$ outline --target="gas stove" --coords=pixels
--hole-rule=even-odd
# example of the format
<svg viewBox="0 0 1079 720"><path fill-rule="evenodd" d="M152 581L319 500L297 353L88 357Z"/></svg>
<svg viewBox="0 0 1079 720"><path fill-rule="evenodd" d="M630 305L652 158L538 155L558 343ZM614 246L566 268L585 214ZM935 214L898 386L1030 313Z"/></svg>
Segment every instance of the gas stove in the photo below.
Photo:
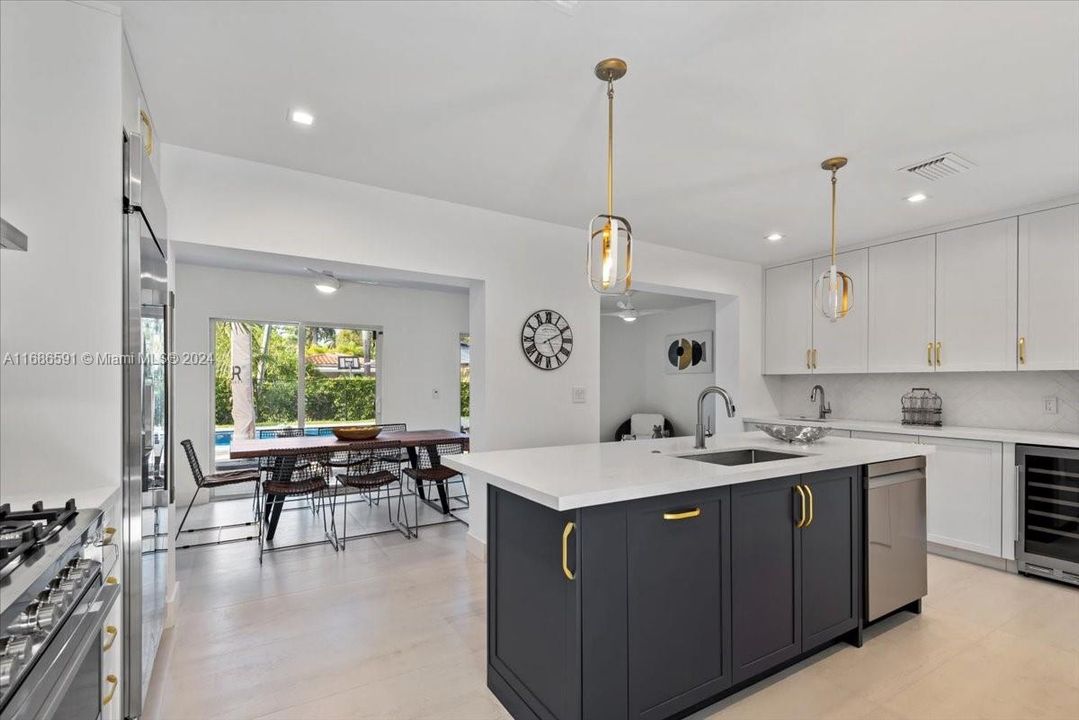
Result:
<svg viewBox="0 0 1079 720"><path fill-rule="evenodd" d="M29 510L12 511L7 504L0 506L0 713L4 718L31 717L40 709L47 690L55 685L56 668L70 661L75 652L74 638L84 636L95 605L100 606L102 589L102 546L107 541L102 532L101 512L97 509L78 510L72 499L61 508L44 508L41 502L35 502Z"/></svg>
<svg viewBox="0 0 1079 720"><path fill-rule="evenodd" d="M34 502L30 510L12 512L8 503L0 505L0 579L6 577L27 558L39 550L46 543L54 538L70 523L75 519L77 512L74 499L69 499L63 508L45 509L41 501Z"/></svg>

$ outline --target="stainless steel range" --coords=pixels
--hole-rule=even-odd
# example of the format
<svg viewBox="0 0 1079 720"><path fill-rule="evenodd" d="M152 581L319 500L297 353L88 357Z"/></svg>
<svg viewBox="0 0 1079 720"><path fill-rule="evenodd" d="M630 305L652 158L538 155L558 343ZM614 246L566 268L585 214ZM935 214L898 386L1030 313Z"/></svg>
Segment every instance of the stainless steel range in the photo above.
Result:
<svg viewBox="0 0 1079 720"><path fill-rule="evenodd" d="M116 554L104 552L112 537L103 533L100 509L79 510L71 499L61 508L44 508L40 501L28 509L12 511L7 504L0 506L0 720L21 720L25 718L57 718L87 720L99 717L102 704L102 652L100 640L102 623L119 594L119 586L105 582L102 571L116 561Z"/></svg>

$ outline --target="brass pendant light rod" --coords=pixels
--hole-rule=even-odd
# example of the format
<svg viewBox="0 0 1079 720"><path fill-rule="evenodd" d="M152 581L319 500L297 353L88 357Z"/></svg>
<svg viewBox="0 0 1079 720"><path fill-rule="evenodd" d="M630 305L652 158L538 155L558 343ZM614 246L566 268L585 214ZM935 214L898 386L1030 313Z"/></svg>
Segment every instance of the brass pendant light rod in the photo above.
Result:
<svg viewBox="0 0 1079 720"><path fill-rule="evenodd" d="M837 208L836 197L837 171L846 165L848 161L845 157L838 156L826 160L821 163L821 168L831 172L831 264L834 268L836 264L837 244L836 221Z"/></svg>
<svg viewBox="0 0 1079 720"><path fill-rule="evenodd" d="M608 215L613 216L613 110L614 94L613 85L614 81L624 77L628 70L626 62L618 58L609 58L601 61L595 66L594 72L597 78L607 82L608 112L607 202Z"/></svg>

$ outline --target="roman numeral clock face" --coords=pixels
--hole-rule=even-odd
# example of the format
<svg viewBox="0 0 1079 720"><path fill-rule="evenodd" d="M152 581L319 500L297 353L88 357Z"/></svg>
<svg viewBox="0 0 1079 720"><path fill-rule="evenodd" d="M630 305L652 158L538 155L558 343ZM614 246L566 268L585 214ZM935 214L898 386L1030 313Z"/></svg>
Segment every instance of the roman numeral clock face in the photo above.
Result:
<svg viewBox="0 0 1079 720"><path fill-rule="evenodd" d="M557 312L550 310L539 310L529 316L522 328L521 339L523 352L530 363L542 370L552 370L560 368L569 358L572 351L573 337L569 323Z"/></svg>

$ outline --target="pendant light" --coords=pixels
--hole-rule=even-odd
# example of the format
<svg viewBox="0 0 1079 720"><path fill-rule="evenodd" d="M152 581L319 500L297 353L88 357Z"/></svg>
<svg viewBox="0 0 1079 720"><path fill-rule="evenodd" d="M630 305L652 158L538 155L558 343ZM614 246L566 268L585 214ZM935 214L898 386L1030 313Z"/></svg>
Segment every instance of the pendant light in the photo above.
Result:
<svg viewBox="0 0 1079 720"><path fill-rule="evenodd" d="M847 164L847 157L834 157L821 162L821 168L831 172L831 258L830 267L817 278L814 294L815 305L832 323L846 316L853 307L853 283L849 275L837 269L836 260L837 243L836 224L836 172Z"/></svg>
<svg viewBox="0 0 1079 720"><path fill-rule="evenodd" d="M594 216L590 224L587 257L587 269L591 285L595 291L601 294L623 295L630 289L632 269L632 240L630 224L624 217L614 215L613 208L613 108L614 96L613 83L625 75L628 69L625 61L617 58L611 58L600 61L595 67L594 74L601 80L607 83L608 116L607 171L607 213Z"/></svg>

